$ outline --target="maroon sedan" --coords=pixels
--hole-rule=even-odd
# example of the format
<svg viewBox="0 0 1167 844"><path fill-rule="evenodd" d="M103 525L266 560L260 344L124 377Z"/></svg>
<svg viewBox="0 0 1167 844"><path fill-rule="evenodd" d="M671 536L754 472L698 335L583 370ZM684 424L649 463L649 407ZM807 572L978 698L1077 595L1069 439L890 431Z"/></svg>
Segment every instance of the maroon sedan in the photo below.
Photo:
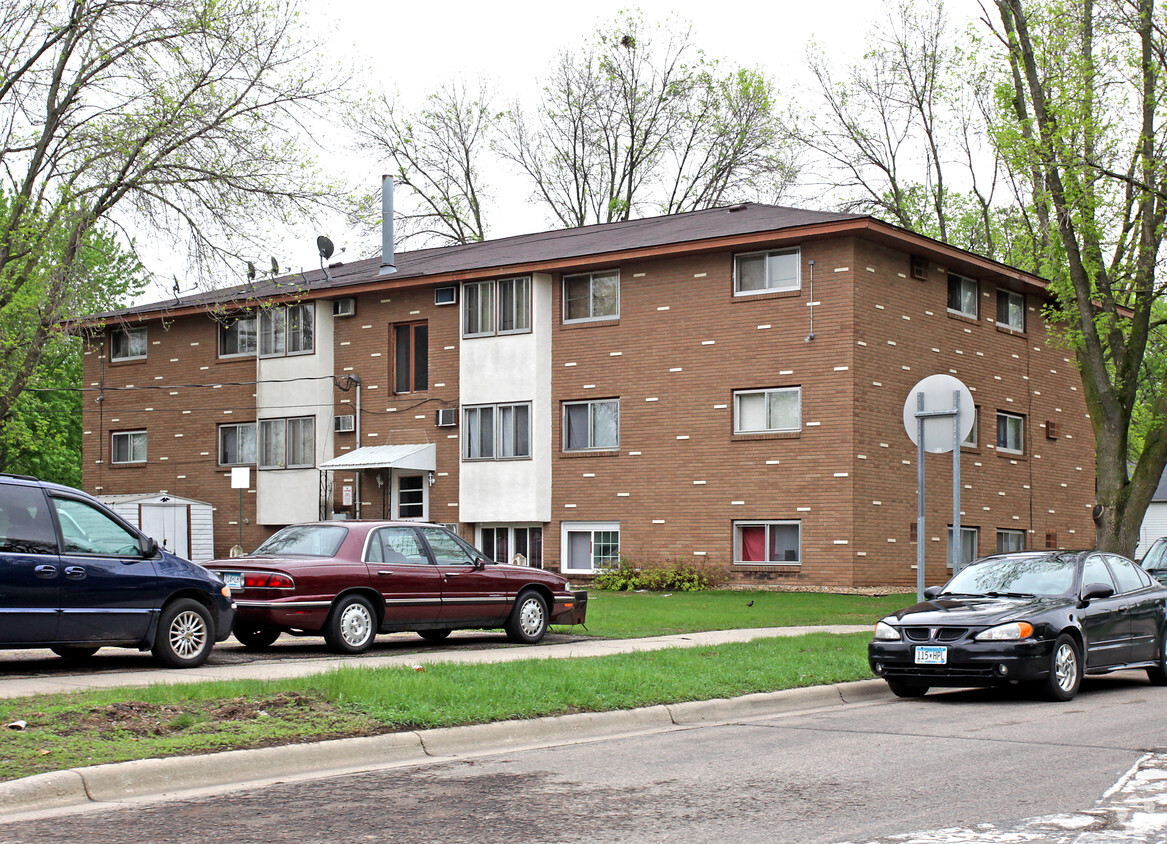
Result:
<svg viewBox="0 0 1167 844"><path fill-rule="evenodd" d="M550 624L584 624L586 611L587 591L572 591L561 574L520 566L495 564L458 536L437 525L402 522L366 521L295 524L279 531L248 556L205 563L230 586L237 607L234 636L248 648L265 648L283 632L305 635L323 635L330 647L341 654L366 651L378 633L414 631L431 642L446 638L452 629L504 629L509 639L523 644L541 641Z"/></svg>

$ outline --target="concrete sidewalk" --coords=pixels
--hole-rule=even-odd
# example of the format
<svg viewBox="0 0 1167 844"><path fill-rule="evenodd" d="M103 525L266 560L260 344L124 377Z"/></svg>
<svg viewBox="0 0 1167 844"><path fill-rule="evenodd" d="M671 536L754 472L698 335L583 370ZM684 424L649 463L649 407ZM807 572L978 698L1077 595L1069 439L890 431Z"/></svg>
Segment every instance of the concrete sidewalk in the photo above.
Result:
<svg viewBox="0 0 1167 844"><path fill-rule="evenodd" d="M149 759L53 772L0 783L0 816L7 820L82 809L110 808L224 788L252 788L292 780L325 777L445 761L502 752L602 740L616 737L759 719L838 706L891 701L891 694L881 679L647 708L521 720L184 757ZM232 665L181 671L131 672L91 676L19 679L13 682L24 691L13 692L1 680L3 697L83 689L240 678L269 679L306 676L345 666L374 667L445 662L496 663L530 659L577 658L678 647L697 647L818 632L837 633L867 632L869 625L824 626L715 631L643 639L590 641L516 648L432 652L353 659L326 659Z"/></svg>

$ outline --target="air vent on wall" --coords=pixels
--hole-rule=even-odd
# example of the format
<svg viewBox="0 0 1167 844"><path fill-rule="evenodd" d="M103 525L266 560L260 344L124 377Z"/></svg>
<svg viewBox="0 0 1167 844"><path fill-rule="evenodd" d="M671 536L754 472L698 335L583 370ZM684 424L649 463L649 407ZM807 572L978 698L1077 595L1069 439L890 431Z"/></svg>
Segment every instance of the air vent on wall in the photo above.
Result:
<svg viewBox="0 0 1167 844"><path fill-rule="evenodd" d="M355 415L336 415L334 418L334 432L353 432L355 429Z"/></svg>
<svg viewBox="0 0 1167 844"><path fill-rule="evenodd" d="M346 317L355 315L355 298L349 297L333 300L333 315L337 317Z"/></svg>
<svg viewBox="0 0 1167 844"><path fill-rule="evenodd" d="M1059 434L1058 429L1058 423L1054 420L1046 421L1046 435L1047 439L1054 440L1058 439Z"/></svg>
<svg viewBox="0 0 1167 844"><path fill-rule="evenodd" d="M440 427L452 427L456 425L456 408L441 408L436 410L436 425Z"/></svg>
<svg viewBox="0 0 1167 844"><path fill-rule="evenodd" d="M928 280L928 266L927 259L921 256L913 255L910 260L911 277L920 280Z"/></svg>
<svg viewBox="0 0 1167 844"><path fill-rule="evenodd" d="M435 287L435 305L451 305L456 303L456 292L457 288L454 286Z"/></svg>

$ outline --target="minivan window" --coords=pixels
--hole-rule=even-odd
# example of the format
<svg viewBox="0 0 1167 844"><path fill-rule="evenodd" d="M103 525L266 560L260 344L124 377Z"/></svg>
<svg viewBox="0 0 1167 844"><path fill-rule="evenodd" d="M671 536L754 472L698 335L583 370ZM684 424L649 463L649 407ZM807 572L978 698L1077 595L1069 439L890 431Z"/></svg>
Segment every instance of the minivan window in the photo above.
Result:
<svg viewBox="0 0 1167 844"><path fill-rule="evenodd" d="M60 522L65 553L92 554L106 556L128 556L141 557L141 552L138 537L98 508L78 500L53 497L52 501Z"/></svg>
<svg viewBox="0 0 1167 844"><path fill-rule="evenodd" d="M1 484L0 489L0 552L35 554L57 554L57 540L53 524L48 512L45 496L39 488L21 486L13 484Z"/></svg>

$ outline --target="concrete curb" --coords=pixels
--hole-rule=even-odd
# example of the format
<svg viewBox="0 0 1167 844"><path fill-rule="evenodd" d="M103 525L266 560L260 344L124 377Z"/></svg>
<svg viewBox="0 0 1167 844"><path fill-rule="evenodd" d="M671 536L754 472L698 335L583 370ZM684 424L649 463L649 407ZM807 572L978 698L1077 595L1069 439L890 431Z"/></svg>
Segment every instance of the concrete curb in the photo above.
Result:
<svg viewBox="0 0 1167 844"><path fill-rule="evenodd" d="M749 721L840 706L892 700L882 679L747 695L736 698L653 706L631 710L567 715L246 750L99 765L37 775L0 784L0 816L176 795L180 792L232 785L243 787L303 777L323 777L480 755L572 744L707 725Z"/></svg>

